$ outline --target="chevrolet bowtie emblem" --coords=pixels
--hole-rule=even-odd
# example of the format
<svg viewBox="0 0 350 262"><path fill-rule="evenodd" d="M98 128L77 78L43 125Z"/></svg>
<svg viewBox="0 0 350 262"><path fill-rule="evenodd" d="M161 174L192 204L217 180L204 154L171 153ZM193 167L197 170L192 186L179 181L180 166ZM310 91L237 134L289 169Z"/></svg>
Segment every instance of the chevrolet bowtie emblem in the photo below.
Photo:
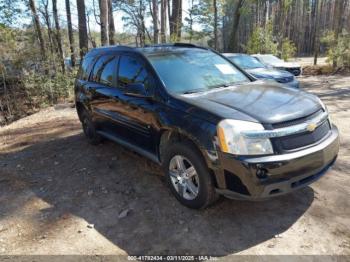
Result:
<svg viewBox="0 0 350 262"><path fill-rule="evenodd" d="M311 123L307 125L307 130L310 132L314 131L316 129L317 125L315 123Z"/></svg>

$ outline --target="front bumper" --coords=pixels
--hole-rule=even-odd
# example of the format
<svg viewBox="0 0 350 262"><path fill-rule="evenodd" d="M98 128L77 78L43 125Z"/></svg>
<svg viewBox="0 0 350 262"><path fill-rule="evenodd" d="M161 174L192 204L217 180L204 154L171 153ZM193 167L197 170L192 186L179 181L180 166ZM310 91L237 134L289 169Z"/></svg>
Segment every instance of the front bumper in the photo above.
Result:
<svg viewBox="0 0 350 262"><path fill-rule="evenodd" d="M328 137L318 144L308 148L290 153L279 155L256 157L237 157L229 154L219 153L220 167L215 173L218 181L218 187L217 192L231 198L237 199L260 200L288 193L306 186L320 178L335 161L339 150L339 135L337 127L333 126ZM261 175L263 171L264 176Z"/></svg>

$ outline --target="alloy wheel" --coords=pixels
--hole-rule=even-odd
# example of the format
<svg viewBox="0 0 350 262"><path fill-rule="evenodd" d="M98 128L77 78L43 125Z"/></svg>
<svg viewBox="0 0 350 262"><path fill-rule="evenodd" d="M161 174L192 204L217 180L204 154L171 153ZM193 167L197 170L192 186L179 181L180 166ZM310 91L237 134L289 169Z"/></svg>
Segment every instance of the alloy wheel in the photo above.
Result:
<svg viewBox="0 0 350 262"><path fill-rule="evenodd" d="M199 191L199 177L196 170L194 166L188 159L183 156L179 155L175 155L170 161L169 166L169 173L172 184L179 195L183 198L187 200L191 200L195 199L198 195Z"/></svg>

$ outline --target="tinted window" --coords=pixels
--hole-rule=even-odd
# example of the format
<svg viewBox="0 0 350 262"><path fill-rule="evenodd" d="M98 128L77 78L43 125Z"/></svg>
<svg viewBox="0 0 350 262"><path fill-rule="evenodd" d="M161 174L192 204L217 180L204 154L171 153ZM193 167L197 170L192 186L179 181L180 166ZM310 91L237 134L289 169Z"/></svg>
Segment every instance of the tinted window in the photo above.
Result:
<svg viewBox="0 0 350 262"><path fill-rule="evenodd" d="M204 91L220 87L225 87L245 82L250 80L232 64L225 59L211 51L202 49L188 48L178 48L175 50L160 52L146 53L149 60L159 75L168 91L172 93L187 93Z"/></svg>
<svg viewBox="0 0 350 262"><path fill-rule="evenodd" d="M107 56L102 56L98 58L96 62L92 71L92 73L90 77L90 80L96 82L98 82L98 78L99 72L101 72L103 65L104 62L108 60L109 57Z"/></svg>
<svg viewBox="0 0 350 262"><path fill-rule="evenodd" d="M148 74L146 70L142 64L135 58L128 56L121 56L120 60L119 71L118 79L118 83L120 87L124 87L128 84L133 83L142 83L144 84L146 89L148 88Z"/></svg>
<svg viewBox="0 0 350 262"><path fill-rule="evenodd" d="M104 62L104 66L102 68L100 76L96 78L99 78L99 82L106 85L112 86L113 84L113 78L117 71L117 67L116 58L112 57L111 58L107 60Z"/></svg>
<svg viewBox="0 0 350 262"><path fill-rule="evenodd" d="M91 63L92 64L95 57L93 56L86 56L83 60L83 62L80 69L80 79L85 80L87 80L89 77L91 65L90 67Z"/></svg>

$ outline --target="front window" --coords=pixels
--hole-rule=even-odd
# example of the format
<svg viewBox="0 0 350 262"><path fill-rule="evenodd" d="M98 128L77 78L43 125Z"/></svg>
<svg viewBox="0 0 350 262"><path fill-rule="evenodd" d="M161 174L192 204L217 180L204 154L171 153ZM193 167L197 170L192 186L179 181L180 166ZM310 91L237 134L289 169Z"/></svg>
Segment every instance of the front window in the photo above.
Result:
<svg viewBox="0 0 350 262"><path fill-rule="evenodd" d="M250 69L261 68L265 68L265 66L255 58L254 57L242 55L243 56L237 56L229 57L229 59L239 66L244 69Z"/></svg>
<svg viewBox="0 0 350 262"><path fill-rule="evenodd" d="M166 50L153 53L146 53L146 55L165 85L167 90L171 93L189 93L205 91L215 88L221 87L225 87L249 81L251 81L232 64L220 56L210 51L202 49L186 48L180 48L173 50Z"/></svg>
<svg viewBox="0 0 350 262"><path fill-rule="evenodd" d="M146 70L141 62L136 58L129 56L121 56L120 61L119 67L118 82L119 87L124 88L129 84L137 83L141 83L144 84L146 89L150 88L149 87L148 85L149 81L149 76Z"/></svg>

